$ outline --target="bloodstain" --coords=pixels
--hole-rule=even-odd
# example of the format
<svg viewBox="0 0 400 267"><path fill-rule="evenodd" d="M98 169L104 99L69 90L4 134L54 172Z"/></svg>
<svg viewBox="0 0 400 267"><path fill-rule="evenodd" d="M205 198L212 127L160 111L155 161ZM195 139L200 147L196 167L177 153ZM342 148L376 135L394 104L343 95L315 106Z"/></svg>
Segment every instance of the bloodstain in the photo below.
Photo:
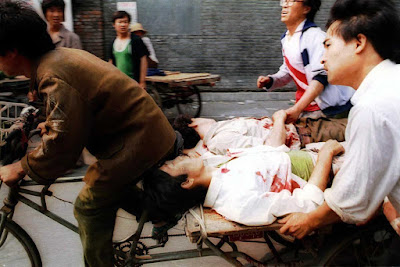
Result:
<svg viewBox="0 0 400 267"><path fill-rule="evenodd" d="M266 123L266 125L265 123L263 127L266 129L271 129L272 128L272 124Z"/></svg>
<svg viewBox="0 0 400 267"><path fill-rule="evenodd" d="M256 174L256 175L261 177L264 183L266 183L267 179L266 181L266 177L265 179L264 176L259 172L261 171L257 171Z"/></svg>
<svg viewBox="0 0 400 267"><path fill-rule="evenodd" d="M276 192L277 193L284 189L284 186L282 182L282 179L280 178L276 175L275 174L273 180L270 191L272 192Z"/></svg>
<svg viewBox="0 0 400 267"><path fill-rule="evenodd" d="M222 172L224 174L229 172L230 170L226 168L222 168L221 170L221 174Z"/></svg>

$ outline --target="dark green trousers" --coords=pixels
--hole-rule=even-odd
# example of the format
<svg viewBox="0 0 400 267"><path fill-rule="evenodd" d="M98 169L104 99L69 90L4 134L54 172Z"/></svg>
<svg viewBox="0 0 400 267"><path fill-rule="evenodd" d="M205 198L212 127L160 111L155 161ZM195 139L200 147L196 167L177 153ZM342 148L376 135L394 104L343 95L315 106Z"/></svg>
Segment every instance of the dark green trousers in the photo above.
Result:
<svg viewBox="0 0 400 267"><path fill-rule="evenodd" d="M142 210L142 191L137 187L135 182L134 184L127 186L115 188L94 188L87 185L84 186L76 200L74 210L74 215L78 222L80 236L83 247L85 266L98 267L109 267L113 266L113 252L112 239L115 223L117 208L122 208L135 215L140 215Z"/></svg>

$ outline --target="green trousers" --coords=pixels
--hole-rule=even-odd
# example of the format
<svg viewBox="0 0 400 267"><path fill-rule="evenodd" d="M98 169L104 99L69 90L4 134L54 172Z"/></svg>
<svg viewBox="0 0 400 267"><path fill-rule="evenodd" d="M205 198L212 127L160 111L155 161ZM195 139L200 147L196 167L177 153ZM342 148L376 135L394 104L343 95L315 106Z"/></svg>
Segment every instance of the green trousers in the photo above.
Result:
<svg viewBox="0 0 400 267"><path fill-rule="evenodd" d="M83 247L85 266L100 267L104 266L109 267L113 266L113 253L112 238L114 229L117 209L121 208L137 216L141 214L142 202L142 191L137 187L136 182L131 185L115 188L96 188L85 185L76 199L74 210L74 215L78 222L80 236Z"/></svg>

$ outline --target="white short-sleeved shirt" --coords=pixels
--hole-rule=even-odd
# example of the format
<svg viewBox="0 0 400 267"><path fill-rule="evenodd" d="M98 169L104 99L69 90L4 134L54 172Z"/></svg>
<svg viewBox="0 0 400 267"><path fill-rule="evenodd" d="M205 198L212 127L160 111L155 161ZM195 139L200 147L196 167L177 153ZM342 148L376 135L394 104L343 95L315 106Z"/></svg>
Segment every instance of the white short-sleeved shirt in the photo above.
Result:
<svg viewBox="0 0 400 267"><path fill-rule="evenodd" d="M331 188L325 190L324 197L329 207L340 216L343 221L350 223L362 222L375 212L387 195L396 210L400 212L400 77L400 66L386 59L371 70L363 81L351 100L354 105L350 112L348 124L346 130L346 137L347 147L343 165L335 177Z"/></svg>

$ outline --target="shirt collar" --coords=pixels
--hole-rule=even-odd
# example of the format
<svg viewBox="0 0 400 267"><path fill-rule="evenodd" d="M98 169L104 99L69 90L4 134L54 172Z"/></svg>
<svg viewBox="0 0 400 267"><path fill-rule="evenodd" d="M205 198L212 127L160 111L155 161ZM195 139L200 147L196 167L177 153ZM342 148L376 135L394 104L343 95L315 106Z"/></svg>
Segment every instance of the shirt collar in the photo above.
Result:
<svg viewBox="0 0 400 267"><path fill-rule="evenodd" d="M208 207L213 208L215 203L217 199L221 188L223 183L221 177L220 179L221 169L216 169L218 170L214 170L212 174L212 179L208 188L207 194L206 195L205 200L203 205L206 207Z"/></svg>
<svg viewBox="0 0 400 267"><path fill-rule="evenodd" d="M396 64L388 59L386 59L374 67L367 75L362 82L359 87L356 91L351 99L351 104L356 105L363 97L363 96L367 94L375 88L376 87L372 86L376 80L387 72L387 70L394 66Z"/></svg>
<svg viewBox="0 0 400 267"><path fill-rule="evenodd" d="M304 20L299 24L294 33L295 34L303 31L304 26L307 20L306 19ZM285 34L286 35L290 34L289 33L288 29Z"/></svg>

